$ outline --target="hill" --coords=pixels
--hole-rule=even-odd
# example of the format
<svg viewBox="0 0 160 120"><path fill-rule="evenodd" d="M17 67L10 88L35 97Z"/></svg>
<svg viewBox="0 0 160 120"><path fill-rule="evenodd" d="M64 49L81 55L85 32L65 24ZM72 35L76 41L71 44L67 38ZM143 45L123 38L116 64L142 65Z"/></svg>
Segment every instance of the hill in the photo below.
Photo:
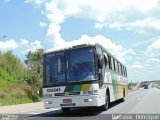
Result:
<svg viewBox="0 0 160 120"><path fill-rule="evenodd" d="M15 104L33 102L41 100L39 99L40 97L34 93L32 88L31 85L28 84L27 81L30 76L29 75L29 71L20 60L19 58L12 54L12 51L7 51L9 52L3 52L5 53L0 52L0 105L6 105Z"/></svg>

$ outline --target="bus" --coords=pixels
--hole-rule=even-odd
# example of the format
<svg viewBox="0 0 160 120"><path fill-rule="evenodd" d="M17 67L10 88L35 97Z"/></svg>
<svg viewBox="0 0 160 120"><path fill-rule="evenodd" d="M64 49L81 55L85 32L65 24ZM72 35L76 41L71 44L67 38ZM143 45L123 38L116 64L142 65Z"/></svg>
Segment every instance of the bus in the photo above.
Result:
<svg viewBox="0 0 160 120"><path fill-rule="evenodd" d="M125 66L117 59L111 54L107 50L107 49L100 44L96 43L87 43L85 44L79 44L70 46L63 48L54 49L50 49L45 52L43 56L44 75L43 88L44 102L44 106L46 109L53 108L60 108L64 112L69 112L71 108L88 107L98 107L103 111L108 109L111 102L115 101L120 99L124 101L125 96L128 94L128 87L127 70Z"/></svg>

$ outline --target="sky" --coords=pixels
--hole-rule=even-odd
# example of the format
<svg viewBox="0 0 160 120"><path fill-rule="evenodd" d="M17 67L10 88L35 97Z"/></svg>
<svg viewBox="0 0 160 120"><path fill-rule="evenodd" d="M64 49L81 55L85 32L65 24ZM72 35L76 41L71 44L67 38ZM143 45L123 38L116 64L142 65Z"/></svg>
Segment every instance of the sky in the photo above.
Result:
<svg viewBox="0 0 160 120"><path fill-rule="evenodd" d="M58 47L62 47L73 42L86 41L88 40L93 41L98 41L107 47L108 50L127 67L128 75L128 79L136 82L140 81L155 80L160 80L160 0L84 0L17 0L0 0L0 51L6 52L8 50L12 50L15 55L17 56L23 61L26 59L25 56L29 51L34 51L37 49L42 48L45 50L52 48Z"/></svg>

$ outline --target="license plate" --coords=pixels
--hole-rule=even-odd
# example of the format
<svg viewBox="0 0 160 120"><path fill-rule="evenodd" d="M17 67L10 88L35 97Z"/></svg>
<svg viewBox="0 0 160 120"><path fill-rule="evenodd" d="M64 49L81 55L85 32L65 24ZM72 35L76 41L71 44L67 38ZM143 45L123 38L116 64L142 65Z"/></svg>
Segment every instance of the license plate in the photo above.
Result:
<svg viewBox="0 0 160 120"><path fill-rule="evenodd" d="M63 99L63 103L72 103L72 99Z"/></svg>
<svg viewBox="0 0 160 120"><path fill-rule="evenodd" d="M59 104L62 106L66 106L64 107L69 106L76 106L76 104L74 103L66 103L64 104Z"/></svg>

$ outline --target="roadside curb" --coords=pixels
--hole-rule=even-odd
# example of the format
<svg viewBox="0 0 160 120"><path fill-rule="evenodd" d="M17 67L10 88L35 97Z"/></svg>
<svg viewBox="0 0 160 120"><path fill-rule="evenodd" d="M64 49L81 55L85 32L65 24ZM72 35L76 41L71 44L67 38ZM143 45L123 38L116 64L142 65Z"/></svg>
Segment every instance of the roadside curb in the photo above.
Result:
<svg viewBox="0 0 160 120"><path fill-rule="evenodd" d="M10 114L19 113L22 111L25 111L35 109L44 109L43 102L37 102L35 103L20 104L14 105L4 106L0 106L0 114L8 114L6 113Z"/></svg>

